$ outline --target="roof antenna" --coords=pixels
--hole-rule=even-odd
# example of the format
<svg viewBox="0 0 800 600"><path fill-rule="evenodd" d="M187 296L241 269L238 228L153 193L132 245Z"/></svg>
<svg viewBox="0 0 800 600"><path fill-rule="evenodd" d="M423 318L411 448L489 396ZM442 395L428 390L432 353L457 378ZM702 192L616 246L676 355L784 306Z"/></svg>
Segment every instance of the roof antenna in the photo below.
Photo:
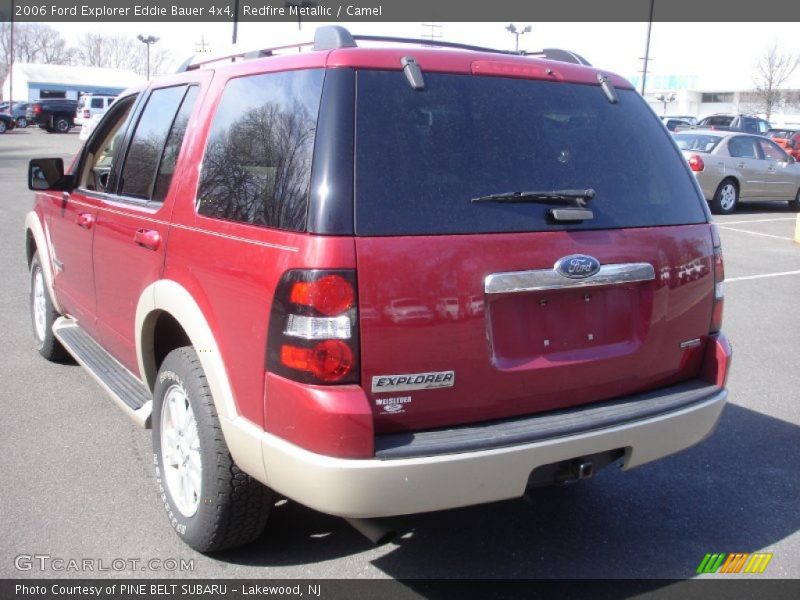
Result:
<svg viewBox="0 0 800 600"><path fill-rule="evenodd" d="M425 89L425 83L421 69L419 65L413 57L408 56L401 58L401 64L403 67L403 71L410 85L416 91L420 91Z"/></svg>

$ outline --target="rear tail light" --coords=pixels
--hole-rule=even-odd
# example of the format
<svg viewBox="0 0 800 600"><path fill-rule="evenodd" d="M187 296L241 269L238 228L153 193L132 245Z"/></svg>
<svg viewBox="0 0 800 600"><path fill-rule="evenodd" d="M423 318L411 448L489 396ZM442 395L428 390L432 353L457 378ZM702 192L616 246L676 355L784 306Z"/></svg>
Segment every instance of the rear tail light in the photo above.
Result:
<svg viewBox="0 0 800 600"><path fill-rule="evenodd" d="M42 110L40 105L36 104L33 107L33 113L35 114L39 114L41 111Z"/></svg>
<svg viewBox="0 0 800 600"><path fill-rule="evenodd" d="M302 383L325 384L359 383L359 353L356 274L354 270L292 270L286 272L277 287L271 313L267 353L267 370Z"/></svg>
<svg viewBox="0 0 800 600"><path fill-rule="evenodd" d="M712 308L712 314L709 332L715 333L721 330L724 300L724 264L720 238L716 226L712 224L711 229L713 249L714 294Z"/></svg>
<svg viewBox="0 0 800 600"><path fill-rule="evenodd" d="M84 109L83 112L83 117L86 118L90 118L90 110L88 109Z"/></svg>
<svg viewBox="0 0 800 600"><path fill-rule="evenodd" d="M704 162L700 156L696 154L692 154L688 160L688 163L692 171L696 172L700 172L704 170Z"/></svg>

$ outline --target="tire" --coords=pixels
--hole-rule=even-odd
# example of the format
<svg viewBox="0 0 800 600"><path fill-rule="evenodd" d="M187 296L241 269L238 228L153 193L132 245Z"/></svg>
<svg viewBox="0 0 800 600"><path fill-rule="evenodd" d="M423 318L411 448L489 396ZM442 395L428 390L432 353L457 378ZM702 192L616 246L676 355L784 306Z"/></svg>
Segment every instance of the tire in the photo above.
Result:
<svg viewBox="0 0 800 600"><path fill-rule="evenodd" d="M711 205L711 209L714 214L730 214L735 210L738 204L739 196L739 187L735 180L731 179L726 179L721 182L714 195Z"/></svg>
<svg viewBox="0 0 800 600"><path fill-rule="evenodd" d="M67 118L63 117L57 117L54 121L53 125L53 129L59 133L68 133L71 127L71 123Z"/></svg>
<svg viewBox="0 0 800 600"><path fill-rule="evenodd" d="M202 553L211 553L247 544L257 538L264 529L272 502L271 491L239 469L233 461L223 436L208 383L197 355L192 347L181 347L169 353L160 367L153 395L152 430L156 479L160 496L172 527L189 546Z"/></svg>
<svg viewBox="0 0 800 600"><path fill-rule="evenodd" d="M16 126L18 128L23 128L21 129L27 128L28 124L28 120L24 117L19 117L21 118L17 119Z"/></svg>
<svg viewBox="0 0 800 600"><path fill-rule="evenodd" d="M796 212L800 212L800 189L798 189L797 193L794 200L790 200L788 203L790 210Z"/></svg>
<svg viewBox="0 0 800 600"><path fill-rule="evenodd" d="M7 128L6 122L2 120L0 120L0 134L4 134L6 132Z"/></svg>
<svg viewBox="0 0 800 600"><path fill-rule="evenodd" d="M52 304L38 252L32 258L30 270L30 279L29 302L34 340L39 353L48 360L55 362L61 362L67 359L68 354L61 344L53 334L52 329L53 324L60 315Z"/></svg>

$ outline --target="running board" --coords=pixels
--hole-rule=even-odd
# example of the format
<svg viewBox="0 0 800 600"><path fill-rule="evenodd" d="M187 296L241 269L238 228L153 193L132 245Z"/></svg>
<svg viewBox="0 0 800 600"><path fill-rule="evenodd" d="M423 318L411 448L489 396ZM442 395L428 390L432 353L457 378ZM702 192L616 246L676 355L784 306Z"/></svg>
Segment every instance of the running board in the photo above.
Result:
<svg viewBox="0 0 800 600"><path fill-rule="evenodd" d="M148 389L130 372L100 346L71 318L61 317L53 324L53 332L55 336L78 363L83 366L121 408L140 426L149 428L152 408L152 396Z"/></svg>

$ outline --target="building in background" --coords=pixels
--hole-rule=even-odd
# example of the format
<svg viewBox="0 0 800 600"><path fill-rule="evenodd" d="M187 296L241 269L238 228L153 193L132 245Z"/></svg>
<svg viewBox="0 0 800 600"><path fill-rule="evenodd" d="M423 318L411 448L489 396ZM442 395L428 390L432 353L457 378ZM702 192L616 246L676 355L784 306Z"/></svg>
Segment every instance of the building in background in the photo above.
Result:
<svg viewBox="0 0 800 600"><path fill-rule="evenodd" d="M675 74L648 74L644 97L659 116L683 115L696 117L700 119L712 114L721 113L754 113L764 117L763 110L752 96L755 86L751 72L744 70L740 74L733 76L729 73L722 74L718 72ZM769 120L774 126L800 126L800 69L797 70L782 88L791 100L774 108ZM641 75L627 78L638 90L641 86Z"/></svg>
<svg viewBox="0 0 800 600"><path fill-rule="evenodd" d="M63 98L77 100L81 94L117 95L125 89L132 86L146 83L145 78L131 71L116 69L43 64L14 63L12 72L13 82L14 101L31 101L50 98ZM9 77L3 83L3 98L9 98Z"/></svg>

